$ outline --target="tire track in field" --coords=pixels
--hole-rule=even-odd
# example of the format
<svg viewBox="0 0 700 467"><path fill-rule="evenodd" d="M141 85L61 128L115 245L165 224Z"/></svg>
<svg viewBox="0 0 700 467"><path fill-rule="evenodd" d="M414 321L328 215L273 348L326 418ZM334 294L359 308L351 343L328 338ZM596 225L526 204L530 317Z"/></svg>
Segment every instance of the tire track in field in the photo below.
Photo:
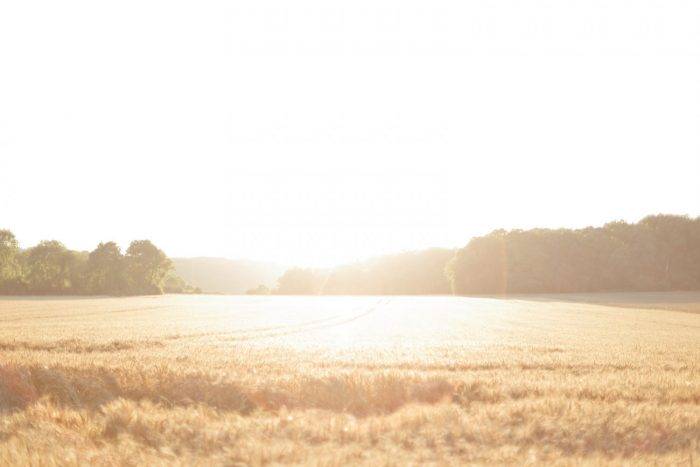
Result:
<svg viewBox="0 0 700 467"><path fill-rule="evenodd" d="M365 317L376 311L378 307L387 303L390 299L384 298L371 305L360 313L337 321L322 324L314 326L308 326L308 322L306 326L297 325L298 329L293 329L277 332L272 332L258 335L234 337L225 340L230 341L247 341L299 334L337 327L356 321ZM331 319L339 318L337 316ZM330 321L330 318L324 321Z"/></svg>
<svg viewBox="0 0 700 467"><path fill-rule="evenodd" d="M390 300L385 298L375 303L368 308L364 306L359 306L353 309L353 312L357 310L365 310L360 313L349 317L345 314L338 314L328 317L297 323L261 327L226 331L214 331L183 335L177 334L166 336L164 340L175 340L194 339L202 337L221 336L233 336L222 340L227 341L246 341L300 333L337 326L351 322L361 318L369 314L375 310L377 306L388 302ZM262 334L254 334L263 332Z"/></svg>
<svg viewBox="0 0 700 467"><path fill-rule="evenodd" d="M168 336L164 339L171 340L176 340L212 336L219 336L237 334L247 334L256 332L278 330L276 329L297 328L329 321L340 317L343 315L334 315L334 316L297 323L274 326L270 326L224 331L215 331L205 332L183 335L177 334Z"/></svg>

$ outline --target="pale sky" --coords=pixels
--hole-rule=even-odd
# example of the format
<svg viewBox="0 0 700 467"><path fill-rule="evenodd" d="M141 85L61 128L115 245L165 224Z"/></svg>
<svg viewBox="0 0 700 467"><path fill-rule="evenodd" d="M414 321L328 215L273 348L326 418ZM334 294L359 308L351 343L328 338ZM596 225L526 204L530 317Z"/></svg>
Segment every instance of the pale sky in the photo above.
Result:
<svg viewBox="0 0 700 467"><path fill-rule="evenodd" d="M620 219L632 221L657 212L700 215L700 2L687 0L411 1L148 1L21 1L0 2L0 227L13 229L24 248L53 237L76 249L93 249L99 241L116 240L125 248L131 239L150 238L171 256L217 256L322 266L393 252L435 246L456 247L495 228L578 227Z"/></svg>

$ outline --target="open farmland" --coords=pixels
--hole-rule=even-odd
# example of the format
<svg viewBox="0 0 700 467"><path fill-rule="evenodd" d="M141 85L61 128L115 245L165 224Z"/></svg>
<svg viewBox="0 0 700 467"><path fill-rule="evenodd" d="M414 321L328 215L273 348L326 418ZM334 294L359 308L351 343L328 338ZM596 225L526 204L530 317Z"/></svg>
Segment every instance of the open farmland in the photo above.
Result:
<svg viewBox="0 0 700 467"><path fill-rule="evenodd" d="M0 464L184 465L293 463L382 465L488 463L637 464L700 464L700 313L700 294L609 295L525 297L513 299L443 297L248 297L184 296L66 299L0 298Z"/></svg>

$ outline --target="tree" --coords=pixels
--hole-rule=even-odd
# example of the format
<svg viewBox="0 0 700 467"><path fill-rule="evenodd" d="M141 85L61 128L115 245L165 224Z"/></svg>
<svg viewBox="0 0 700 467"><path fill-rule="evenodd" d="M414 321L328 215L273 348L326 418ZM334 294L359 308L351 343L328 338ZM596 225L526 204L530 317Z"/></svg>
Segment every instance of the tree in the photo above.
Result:
<svg viewBox="0 0 700 467"><path fill-rule="evenodd" d="M20 252L18 243L13 233L8 230L0 230L0 291L10 291L18 280L20 275L20 270L18 261L18 257Z"/></svg>
<svg viewBox="0 0 700 467"><path fill-rule="evenodd" d="M507 244L504 231L495 231L487 236L473 238L466 247L458 251L455 257L448 265L448 272L454 293L459 294L498 294L507 292L508 276L506 268L507 256Z"/></svg>
<svg viewBox="0 0 700 467"><path fill-rule="evenodd" d="M28 250L21 251L14 235L9 230L0 230L0 293L45 295L46 294L108 294L112 295L133 294L149 294L162 293L164 284L169 292L182 293L200 293L199 289L191 286L173 273L171 263L164 253L147 240L132 242L126 256L122 254L117 244L113 242L100 243L91 253L69 250L60 242L55 240L43 241Z"/></svg>
<svg viewBox="0 0 700 467"><path fill-rule="evenodd" d="M163 283L165 278L172 268L172 263L163 252L159 249L149 240L138 240L132 242L126 252L128 279L131 292L138 294L159 294L163 293Z"/></svg>
<svg viewBox="0 0 700 467"><path fill-rule="evenodd" d="M125 260L118 245L114 242L109 242L105 243L100 243L89 255L87 265L87 288L91 293L115 295L120 295L127 292Z"/></svg>
<svg viewBox="0 0 700 467"><path fill-rule="evenodd" d="M166 276L163 282L163 288L164 292L168 293L177 294L197 294L201 293L201 289L190 285L183 279L174 273L174 271L170 271Z"/></svg>
<svg viewBox="0 0 700 467"><path fill-rule="evenodd" d="M246 295L268 295L271 293L270 288L262 284L261 284L257 286L257 287L249 289L246 291Z"/></svg>
<svg viewBox="0 0 700 467"><path fill-rule="evenodd" d="M410 295L435 294L445 294L450 292L450 285L444 272L446 263L454 254L453 250L437 248L433 248L420 251L412 251L378 257L363 262L338 267L329 272L328 276L323 285L322 294L340 294L344 295L363 294L367 295L378 294Z"/></svg>
<svg viewBox="0 0 700 467"><path fill-rule="evenodd" d="M294 268L290 268L278 280L278 284L274 293L282 295L313 295L318 294L321 288L321 278L312 269Z"/></svg>
<svg viewBox="0 0 700 467"><path fill-rule="evenodd" d="M77 278L78 257L61 243L55 240L41 242L36 246L28 250L26 255L27 275L27 286L30 292L42 294L54 293L59 294L70 292Z"/></svg>
<svg viewBox="0 0 700 467"><path fill-rule="evenodd" d="M547 229L495 231L485 236L474 238L450 260L448 271L454 293L465 294L624 291L700 290L700 219L691 219L685 216L658 215L648 217L636 224L621 222L611 222L600 228L591 227L575 230L564 229L552 230Z"/></svg>

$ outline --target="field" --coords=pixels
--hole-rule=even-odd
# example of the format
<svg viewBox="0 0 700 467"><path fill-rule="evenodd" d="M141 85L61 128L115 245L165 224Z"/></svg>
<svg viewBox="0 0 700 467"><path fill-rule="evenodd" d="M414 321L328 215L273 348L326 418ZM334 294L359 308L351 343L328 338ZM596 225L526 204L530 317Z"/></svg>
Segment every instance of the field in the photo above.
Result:
<svg viewBox="0 0 700 467"><path fill-rule="evenodd" d="M591 295L493 298L423 297L252 297L184 296L62 299L0 298L0 464L59 465L257 465L270 463L380 465L492 463L507 464L614 464L700 465L700 312L700 294Z"/></svg>

